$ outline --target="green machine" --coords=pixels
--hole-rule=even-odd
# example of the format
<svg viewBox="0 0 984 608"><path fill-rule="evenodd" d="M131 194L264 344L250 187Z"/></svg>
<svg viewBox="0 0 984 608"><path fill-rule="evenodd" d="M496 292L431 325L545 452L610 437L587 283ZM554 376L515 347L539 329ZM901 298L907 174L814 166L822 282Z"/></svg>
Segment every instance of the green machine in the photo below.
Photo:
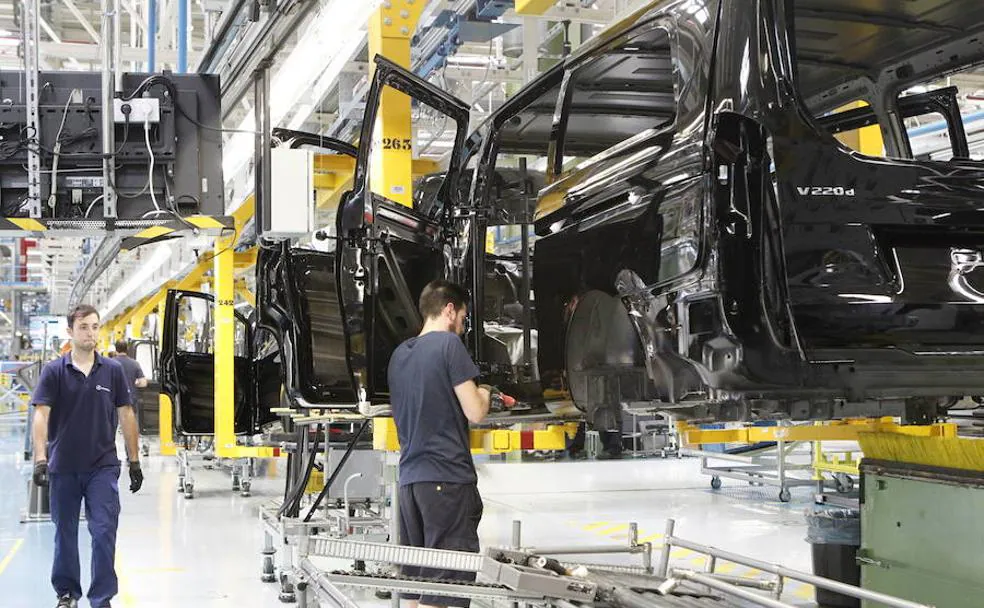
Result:
<svg viewBox="0 0 984 608"><path fill-rule="evenodd" d="M862 545L858 554L863 588L886 593L943 608L979 608L984 605L984 472L878 460L862 461L861 514ZM866 602L863 606L874 608L876 604Z"/></svg>

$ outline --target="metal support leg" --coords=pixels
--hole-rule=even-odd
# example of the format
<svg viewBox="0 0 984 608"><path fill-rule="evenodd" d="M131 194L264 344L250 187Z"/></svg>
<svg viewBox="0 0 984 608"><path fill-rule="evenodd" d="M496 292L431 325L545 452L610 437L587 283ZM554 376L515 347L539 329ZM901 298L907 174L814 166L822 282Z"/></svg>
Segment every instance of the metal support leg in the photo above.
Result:
<svg viewBox="0 0 984 608"><path fill-rule="evenodd" d="M264 529L264 546L262 552L263 557L262 561L261 582L270 583L276 582L276 577L274 563L274 556L276 552L273 545L273 538L269 531Z"/></svg>
<svg viewBox="0 0 984 608"><path fill-rule="evenodd" d="M186 447L179 452L179 491L183 492L185 499L191 499L194 497L194 482L192 468L189 455L189 451Z"/></svg>
<svg viewBox="0 0 984 608"><path fill-rule="evenodd" d="M297 600L293 578L295 575L293 563L293 548L288 545L282 555L283 562L280 573L280 592L277 598L283 603L293 603Z"/></svg>
<svg viewBox="0 0 984 608"><path fill-rule="evenodd" d="M669 541L674 536L675 520L671 518L667 520L664 535L664 540L656 572L656 574L662 578L667 578L670 555L672 547Z"/></svg>
<svg viewBox="0 0 984 608"><path fill-rule="evenodd" d="M401 541L400 534L400 522L399 487L398 482L399 476L398 463L389 467L391 473L390 486L391 521L390 526L390 538L391 544L400 545ZM395 592L390 599L391 603L391 608L400 608L400 594ZM394 454L389 454L390 457L394 457Z"/></svg>
<svg viewBox="0 0 984 608"><path fill-rule="evenodd" d="M253 476L254 464L254 458L246 458L242 460L240 488L242 497L249 497L251 494L251 484Z"/></svg>

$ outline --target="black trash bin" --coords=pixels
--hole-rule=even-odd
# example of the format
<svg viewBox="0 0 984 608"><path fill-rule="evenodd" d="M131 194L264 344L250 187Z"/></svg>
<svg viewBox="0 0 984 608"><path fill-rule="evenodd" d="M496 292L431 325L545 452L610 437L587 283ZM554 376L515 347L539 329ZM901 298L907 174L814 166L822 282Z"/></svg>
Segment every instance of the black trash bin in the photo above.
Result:
<svg viewBox="0 0 984 608"><path fill-rule="evenodd" d="M848 509L823 509L806 513L808 528L807 540L812 546L813 571L815 575L856 586L860 586L860 566L855 559L861 543L860 524L860 514L858 510ZM825 589L816 588L816 601L821 607L838 608L860 608L861 600Z"/></svg>

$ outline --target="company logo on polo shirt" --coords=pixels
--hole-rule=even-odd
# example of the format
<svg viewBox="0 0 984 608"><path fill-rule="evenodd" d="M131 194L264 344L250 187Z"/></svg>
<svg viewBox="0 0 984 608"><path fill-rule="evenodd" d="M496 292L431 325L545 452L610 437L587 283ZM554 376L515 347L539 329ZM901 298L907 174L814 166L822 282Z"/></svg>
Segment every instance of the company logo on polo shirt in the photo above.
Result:
<svg viewBox="0 0 984 608"><path fill-rule="evenodd" d="M95 387L97 391L104 391L109 393L113 392L108 388L98 384Z"/></svg>

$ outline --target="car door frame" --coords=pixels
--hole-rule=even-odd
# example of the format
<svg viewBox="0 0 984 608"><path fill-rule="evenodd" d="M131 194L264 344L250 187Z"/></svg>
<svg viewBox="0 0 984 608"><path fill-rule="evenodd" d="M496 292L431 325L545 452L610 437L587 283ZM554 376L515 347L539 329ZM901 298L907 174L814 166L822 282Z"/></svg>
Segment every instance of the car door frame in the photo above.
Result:
<svg viewBox="0 0 984 608"><path fill-rule="evenodd" d="M468 135L470 108L467 104L378 54L374 59L375 69L366 102L366 107L361 127L359 148L352 190L343 199L336 217L338 243L336 259L336 282L346 341L346 357L354 393L360 404L373 402L377 389L373 381L376 362L375 349L371 348L376 310L366 311L366 302L371 300L377 289L379 256L375 248L383 237L375 219L376 203L369 181L369 161L373 146L373 137L384 87L393 88L448 116L456 125L455 140L444 182L437 194L447 200L439 225L446 227L454 211L461 208L454 186L462 169L464 145ZM409 208L405 214L414 215Z"/></svg>
<svg viewBox="0 0 984 608"><path fill-rule="evenodd" d="M303 355L299 350L299 344L308 344L308 340L303 334L308 331L309 323L299 321L301 308L297 302L298 294L293 290L294 264L289 240L285 239L271 244L259 243L266 251L278 250L272 263L283 264L287 282L283 287L286 301L275 301L269 293L268 255L258 255L255 269L256 283L256 323L254 335L261 329L271 332L280 349L281 357L280 379L290 404L301 407L322 407L327 405L338 406L334 403L327 404L309 401L302 396L303 391L309 395L318 391L317 385L304 378L298 361L303 357L313 357L313 352ZM357 160L358 148L349 142L308 132L276 127L271 134L291 149L307 146Z"/></svg>
<svg viewBox="0 0 984 608"><path fill-rule="evenodd" d="M188 433L183 431L183 424L179 424L180 418L181 381L177 366L177 358L179 354L177 343L178 318L176 313L178 304L183 298L196 298L204 300L213 310L214 315L215 297L211 294L189 290L177 290L169 289L165 298L164 319L159 364L159 372L160 392L168 396L172 404L173 428L185 435L210 435L214 433ZM249 412L249 422L247 426L251 431L254 427L255 411L257 406L256 385L251 378L246 378L245 405ZM246 330L246 358L250 364L250 374L254 368L253 342L254 328L248 319L238 311L234 311L235 318L242 323ZM213 353L205 355L204 353L188 353L212 357L214 371L214 347ZM214 405L214 383L211 396Z"/></svg>

